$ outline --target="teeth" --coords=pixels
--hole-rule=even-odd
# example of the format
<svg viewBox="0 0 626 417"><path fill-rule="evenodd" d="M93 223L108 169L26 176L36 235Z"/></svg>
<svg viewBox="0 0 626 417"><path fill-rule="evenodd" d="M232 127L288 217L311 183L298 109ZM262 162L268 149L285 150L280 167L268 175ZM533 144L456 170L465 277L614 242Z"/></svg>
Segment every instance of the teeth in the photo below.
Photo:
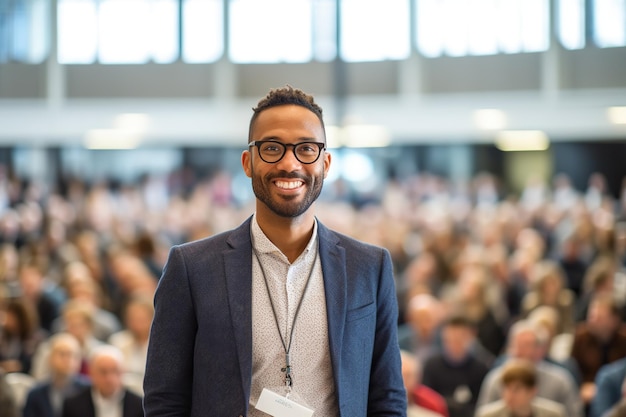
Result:
<svg viewBox="0 0 626 417"><path fill-rule="evenodd" d="M302 185L302 181L295 181L291 182L285 181L276 181L276 186L280 188L287 189L294 189Z"/></svg>

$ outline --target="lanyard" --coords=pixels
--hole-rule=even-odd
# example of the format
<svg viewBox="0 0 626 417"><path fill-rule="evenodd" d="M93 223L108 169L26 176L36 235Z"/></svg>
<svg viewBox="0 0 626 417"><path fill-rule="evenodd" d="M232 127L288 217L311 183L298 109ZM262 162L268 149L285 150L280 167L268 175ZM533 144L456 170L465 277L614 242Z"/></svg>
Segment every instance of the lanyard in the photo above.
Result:
<svg viewBox="0 0 626 417"><path fill-rule="evenodd" d="M290 391L293 384L291 373L290 353L294 330L297 317L303 302L304 296L308 288L315 267L316 259L313 260L302 295L298 302L291 327L288 342L282 334L277 315L276 310L270 290L266 274L256 249L254 249L254 253L262 274L267 292L276 326L278 331L285 354L285 367L281 368L281 372L285 372L285 384Z"/></svg>

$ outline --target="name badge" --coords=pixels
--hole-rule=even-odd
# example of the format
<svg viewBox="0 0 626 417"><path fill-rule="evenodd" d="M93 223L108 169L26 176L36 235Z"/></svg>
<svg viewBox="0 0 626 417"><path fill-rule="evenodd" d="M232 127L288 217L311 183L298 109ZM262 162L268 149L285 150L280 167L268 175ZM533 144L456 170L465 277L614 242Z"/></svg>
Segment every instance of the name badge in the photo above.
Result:
<svg viewBox="0 0 626 417"><path fill-rule="evenodd" d="M286 397L264 388L260 396L255 408L274 417L311 417L314 411L295 402Z"/></svg>

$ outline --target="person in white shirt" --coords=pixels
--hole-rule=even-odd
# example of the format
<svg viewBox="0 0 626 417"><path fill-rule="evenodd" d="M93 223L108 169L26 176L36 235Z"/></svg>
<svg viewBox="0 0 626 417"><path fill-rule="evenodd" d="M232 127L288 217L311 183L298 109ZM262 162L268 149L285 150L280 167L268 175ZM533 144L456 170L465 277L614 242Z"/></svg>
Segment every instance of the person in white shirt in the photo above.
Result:
<svg viewBox="0 0 626 417"><path fill-rule="evenodd" d="M123 371L123 356L119 349L110 345L104 345L95 349L90 358L89 365L91 381L91 387L64 401L62 417L143 417L142 398L125 388L122 381Z"/></svg>

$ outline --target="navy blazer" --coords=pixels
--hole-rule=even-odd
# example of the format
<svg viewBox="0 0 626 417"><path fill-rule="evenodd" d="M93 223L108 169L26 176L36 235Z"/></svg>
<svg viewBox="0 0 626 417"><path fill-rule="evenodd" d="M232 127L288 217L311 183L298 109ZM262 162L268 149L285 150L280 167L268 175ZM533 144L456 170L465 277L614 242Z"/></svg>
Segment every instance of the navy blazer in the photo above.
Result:
<svg viewBox="0 0 626 417"><path fill-rule="evenodd" d="M63 406L62 417L95 417L95 411L91 388L87 388L78 394L65 400ZM125 417L143 417L142 398L128 390L124 390L124 393L122 409L123 409L122 416Z"/></svg>
<svg viewBox="0 0 626 417"><path fill-rule="evenodd" d="M172 247L155 295L155 314L151 331L144 385L144 408L146 417L169 416L203 417L208 416L246 416L248 411L252 369L252 249L249 219L237 228L209 238ZM318 221L319 253L322 267L327 310L330 354L340 415L344 417L367 416L406 416L406 396L403 385L397 336L397 302L390 255L385 249L362 243L328 229Z"/></svg>
<svg viewBox="0 0 626 417"><path fill-rule="evenodd" d="M37 385L28 392L23 410L23 417L56 417L51 403L50 392L51 386L51 382L45 382ZM84 389L89 386L89 381L78 376L77 376L70 382L70 386L66 389L66 398L75 395Z"/></svg>

